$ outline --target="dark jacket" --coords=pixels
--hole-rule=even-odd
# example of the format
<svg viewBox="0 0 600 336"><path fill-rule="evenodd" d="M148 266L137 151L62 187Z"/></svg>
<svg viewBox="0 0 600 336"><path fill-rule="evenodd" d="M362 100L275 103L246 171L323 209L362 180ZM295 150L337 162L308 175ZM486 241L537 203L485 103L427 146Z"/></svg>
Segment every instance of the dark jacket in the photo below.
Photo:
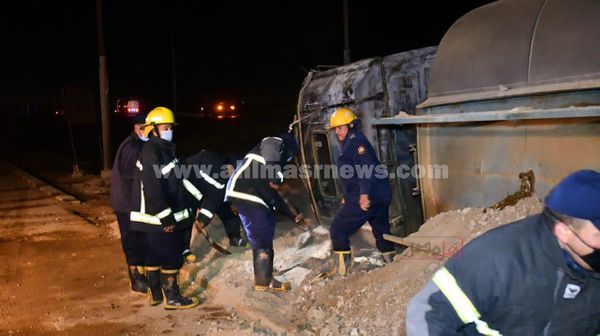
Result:
<svg viewBox="0 0 600 336"><path fill-rule="evenodd" d="M443 335L475 335L484 334L485 326L504 335L538 335L575 336L596 335L600 334L600 274L572 268L566 265L571 261L559 246L557 240L551 231L551 221L541 214L490 231L465 246L463 252L451 258L442 269L438 271L421 292L414 297L408 306L406 322L408 336ZM471 323L479 315L478 322Z"/></svg>
<svg viewBox="0 0 600 336"><path fill-rule="evenodd" d="M144 143L135 133L132 133L121 143L116 154L111 174L111 189L110 202L111 206L116 213L120 213L129 214L132 208L131 199L134 173L137 168L135 165Z"/></svg>
<svg viewBox="0 0 600 336"><path fill-rule="evenodd" d="M272 210L277 210L294 219L294 211L283 200L277 190L273 189L268 182L279 185L283 182L283 168L287 160L284 154L286 150L282 139L278 137L266 137L248 153L238 165L228 182L226 192L226 200L234 204L240 202L259 207L265 207Z"/></svg>
<svg viewBox="0 0 600 336"><path fill-rule="evenodd" d="M194 214L199 207L198 220L207 225L211 222L215 213L224 202L225 194L225 188L229 173L225 170L227 161L224 157L214 152L203 150L198 153L185 159L181 164L186 165L190 172L189 176L183 179L186 201Z"/></svg>
<svg viewBox="0 0 600 336"><path fill-rule="evenodd" d="M350 129L346 137L342 143L342 153L338 159L339 174L345 202L352 204L358 203L360 194L368 194L371 202L374 203L389 202L391 199L391 188L385 166L381 165L371 144L361 132L354 129Z"/></svg>
<svg viewBox="0 0 600 336"><path fill-rule="evenodd" d="M183 193L181 180L178 176L180 172L178 168L178 161L175 157L175 145L171 142L153 136L143 147L136 164L137 169L134 175L132 198L132 210L130 214L131 226L132 230L151 231L163 231L163 227L177 224L178 229L190 225L191 214L182 197Z"/></svg>

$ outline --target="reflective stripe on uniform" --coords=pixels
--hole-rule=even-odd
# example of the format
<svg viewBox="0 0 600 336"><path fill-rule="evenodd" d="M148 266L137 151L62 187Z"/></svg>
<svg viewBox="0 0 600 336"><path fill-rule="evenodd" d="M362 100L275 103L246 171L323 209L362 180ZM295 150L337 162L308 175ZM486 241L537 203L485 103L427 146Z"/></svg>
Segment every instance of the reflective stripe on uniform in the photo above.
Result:
<svg viewBox="0 0 600 336"><path fill-rule="evenodd" d="M278 170L277 175L280 179L280 180L283 184L284 177L282 172L280 170L279 172Z"/></svg>
<svg viewBox="0 0 600 336"><path fill-rule="evenodd" d="M203 197L203 195L189 180L185 179L183 179L183 184L185 189L191 194L199 201L201 201Z"/></svg>
<svg viewBox="0 0 600 336"><path fill-rule="evenodd" d="M140 196L140 211L141 213L145 213L145 203L144 190L144 186L143 182L140 182L141 187L140 190L141 195Z"/></svg>
<svg viewBox="0 0 600 336"><path fill-rule="evenodd" d="M222 189L226 186L218 182L205 173L201 170L200 169L200 174L204 180L218 189Z"/></svg>
<svg viewBox="0 0 600 336"><path fill-rule="evenodd" d="M139 160L137 161L136 162L136 167L141 171L143 171L143 166Z"/></svg>
<svg viewBox="0 0 600 336"><path fill-rule="evenodd" d="M244 163L235 173L231 178L230 184L228 188L232 190L232 192L235 188L235 185L237 180L242 173L249 167L253 160L257 161L263 164L267 164L265 160L262 156L250 153L245 156L246 161Z"/></svg>
<svg viewBox="0 0 600 336"><path fill-rule="evenodd" d="M227 190L226 192L226 196L245 200L249 201L263 205L268 208L269 208L265 202L260 198L254 195L239 192L232 190Z"/></svg>
<svg viewBox="0 0 600 336"><path fill-rule="evenodd" d="M464 324L474 323L478 332L484 335L497 336L501 335L499 331L491 329L485 321L480 320L481 315L471 301L460 287L455 278L445 267L443 267L436 272L432 279L435 284L441 291L451 304L457 314Z"/></svg>
<svg viewBox="0 0 600 336"><path fill-rule="evenodd" d="M130 220L132 221L144 223L154 225L161 225L160 219L158 217L138 212L132 211L130 214Z"/></svg>
<svg viewBox="0 0 600 336"><path fill-rule="evenodd" d="M166 217L172 213L172 209L169 207L160 212L156 215L157 218L162 219Z"/></svg>
<svg viewBox="0 0 600 336"><path fill-rule="evenodd" d="M177 223L178 222L179 222L190 217L189 213L187 209L185 209L176 213L174 213L174 217Z"/></svg>
<svg viewBox="0 0 600 336"><path fill-rule="evenodd" d="M259 197L254 195L235 191L235 185L237 180L242 173L249 167L253 160L257 161L263 164L267 164L265 160L262 156L250 153L245 156L246 161L235 173L232 177L228 186L228 190L226 190L226 197L231 197L249 201L263 205L268 208L270 207Z"/></svg>
<svg viewBox="0 0 600 336"><path fill-rule="evenodd" d="M132 221L144 223L154 225L162 225L158 216L151 215L139 212L133 211L130 214L130 220ZM189 213L187 209L183 210L173 214L176 222L180 222L182 220L189 218ZM168 207L169 213L171 213L171 209ZM164 212L167 210L163 211Z"/></svg>
<svg viewBox="0 0 600 336"><path fill-rule="evenodd" d="M161 169L161 173L164 175L165 175L171 171L175 166L175 165L178 161L179 160L175 159Z"/></svg>
<svg viewBox="0 0 600 336"><path fill-rule="evenodd" d="M212 212L208 210L203 208L203 209L200 210L200 213L204 214L206 217L211 218L214 216Z"/></svg>
<svg viewBox="0 0 600 336"><path fill-rule="evenodd" d="M246 155L247 160L244 163L240 168L240 169L235 172L230 181L230 186L229 184L228 189L234 190L235 189L235 185L239 177L250 165L252 161L248 156L252 154L247 154L249 155Z"/></svg>
<svg viewBox="0 0 600 336"><path fill-rule="evenodd" d="M263 164L266 164L266 160L261 156L256 154L250 153L246 155L245 158L257 161Z"/></svg>

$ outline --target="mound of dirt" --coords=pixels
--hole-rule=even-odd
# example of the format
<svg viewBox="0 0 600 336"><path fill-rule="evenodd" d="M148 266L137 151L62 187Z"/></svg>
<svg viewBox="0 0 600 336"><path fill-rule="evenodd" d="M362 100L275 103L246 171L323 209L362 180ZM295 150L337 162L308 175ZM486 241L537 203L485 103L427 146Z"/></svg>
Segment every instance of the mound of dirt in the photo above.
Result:
<svg viewBox="0 0 600 336"><path fill-rule="evenodd" d="M470 208L442 213L428 220L418 231L405 239L411 245L387 267L373 267L376 254L373 248L357 250L357 270L345 278L330 279L319 277L320 272L329 266L330 243L327 231L320 227L309 233L288 231L275 240L275 265L279 276L291 282L294 290L287 293L259 293L252 290L253 280L251 254L249 250L226 257L208 258L200 265L188 266L186 287L189 292L200 293L210 302L223 306L226 310L235 312L239 322L231 330L214 328L209 334L231 331L241 334L259 334L269 335L285 333L299 335L403 335L405 327L404 318L407 304L445 260L459 251L462 246L472 239L495 227L521 219L541 211L543 205L535 196L521 201L516 205L501 210Z"/></svg>
<svg viewBox="0 0 600 336"><path fill-rule="evenodd" d="M495 227L522 219L530 215L538 213L542 210L542 204L535 196L521 201L515 206L511 206L501 210L470 208L442 213L428 220L417 233L410 236L407 240L412 242L412 247L407 249L388 266L370 271L351 275L346 279L338 279L315 286L302 296L304 303L301 309L307 312L307 320L319 335L403 335L405 331L405 320L406 306L411 298L418 292L445 260L458 251L455 247L460 247L472 239ZM432 250L442 252L432 254Z"/></svg>

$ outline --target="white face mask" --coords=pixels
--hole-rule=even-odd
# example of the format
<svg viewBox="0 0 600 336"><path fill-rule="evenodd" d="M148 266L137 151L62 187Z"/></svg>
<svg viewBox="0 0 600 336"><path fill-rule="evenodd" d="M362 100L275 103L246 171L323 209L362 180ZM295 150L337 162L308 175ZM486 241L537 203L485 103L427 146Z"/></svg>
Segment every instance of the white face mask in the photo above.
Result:
<svg viewBox="0 0 600 336"><path fill-rule="evenodd" d="M139 139L145 142L146 142L150 139L149 138L144 136L145 135L139 135L139 137L138 135Z"/></svg>
<svg viewBox="0 0 600 336"><path fill-rule="evenodd" d="M161 139L168 141L172 141L173 135L173 130L168 130L160 132L160 135Z"/></svg>

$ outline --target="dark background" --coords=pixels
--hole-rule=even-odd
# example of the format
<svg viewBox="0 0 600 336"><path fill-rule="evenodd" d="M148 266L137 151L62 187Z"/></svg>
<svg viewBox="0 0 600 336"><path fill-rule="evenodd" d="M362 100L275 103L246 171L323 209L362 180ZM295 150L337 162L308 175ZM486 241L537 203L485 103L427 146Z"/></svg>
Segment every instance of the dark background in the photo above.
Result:
<svg viewBox="0 0 600 336"><path fill-rule="evenodd" d="M210 1L104 0L104 35L109 82L109 92L111 111L117 99L140 99L143 113L158 105L173 108L173 53L175 57L177 98L176 115L197 113L201 104L224 99L246 102L241 115L249 119L217 123L201 118L179 118L188 124L175 134L184 155L206 147L226 152L245 151L260 137L283 131L292 118L300 85L307 71L322 65L342 65L343 56L343 32L342 1ZM83 92L79 97L91 117L73 125L78 156L93 170L99 169L98 48L96 22L96 3L92 0L64 1L2 1L0 23L1 112L10 120L10 155L21 156L45 152L73 156L64 117L53 114L64 104L64 87ZM437 45L452 23L469 11L491 1L349 1L351 59L355 60L386 55L417 48ZM128 120L112 115L112 144L115 148L128 131Z"/></svg>

